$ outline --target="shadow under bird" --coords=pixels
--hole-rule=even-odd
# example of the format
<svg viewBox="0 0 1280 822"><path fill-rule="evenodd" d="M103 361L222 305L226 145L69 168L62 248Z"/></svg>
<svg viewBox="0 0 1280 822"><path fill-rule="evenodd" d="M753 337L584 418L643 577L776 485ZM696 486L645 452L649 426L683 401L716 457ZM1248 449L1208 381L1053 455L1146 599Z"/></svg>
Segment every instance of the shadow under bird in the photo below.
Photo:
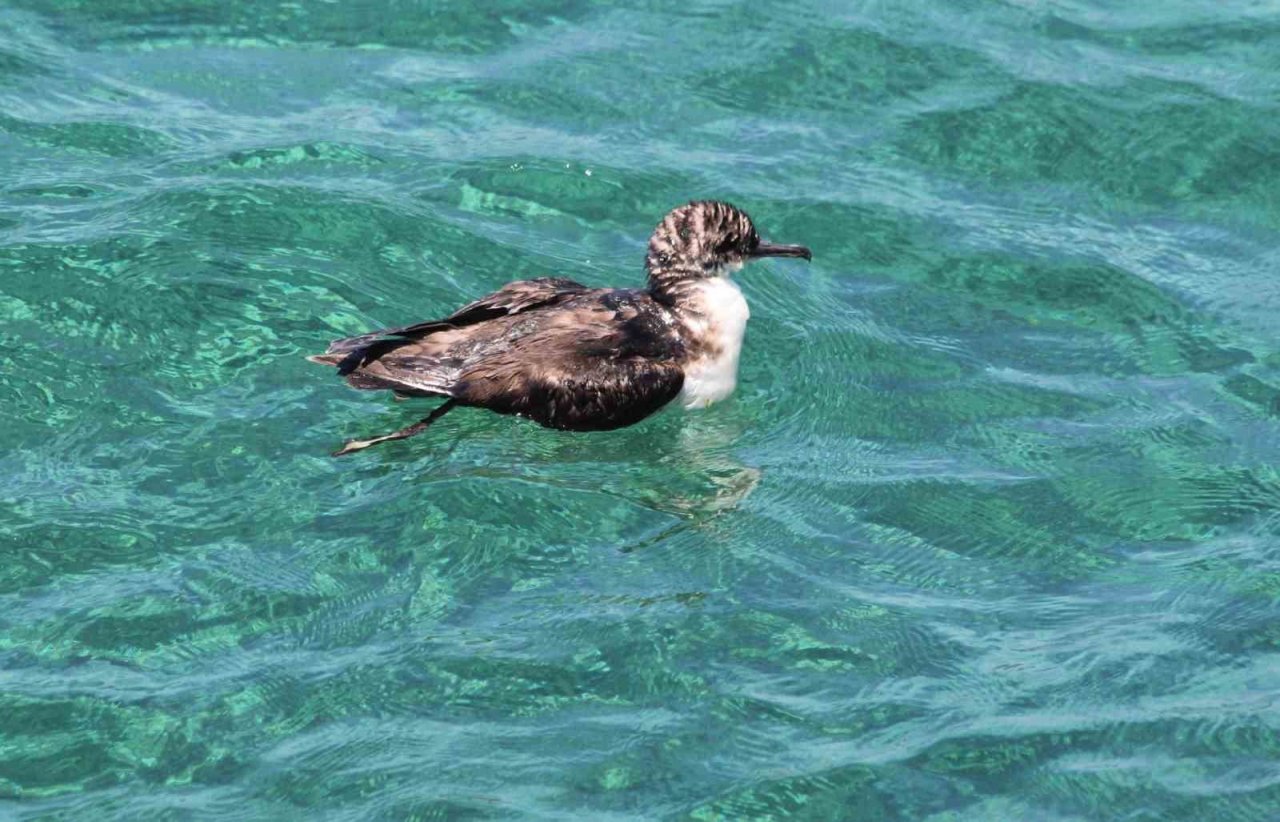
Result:
<svg viewBox="0 0 1280 822"><path fill-rule="evenodd" d="M385 435L346 443L334 456L345 455L379 443L414 436L458 405L527 417L546 427L569 430L610 430L637 423L675 399L688 408L705 407L730 395L735 387L740 350L749 312L745 299L728 275L750 259L770 256L812 258L808 247L763 243L747 213L723 201L697 201L675 208L660 222L649 241L646 262L648 281L646 288L593 289L568 279L550 277L513 282L441 319L339 339L310 361L332 366L356 389L393 391L399 397L444 397L446 401L417 423Z"/></svg>

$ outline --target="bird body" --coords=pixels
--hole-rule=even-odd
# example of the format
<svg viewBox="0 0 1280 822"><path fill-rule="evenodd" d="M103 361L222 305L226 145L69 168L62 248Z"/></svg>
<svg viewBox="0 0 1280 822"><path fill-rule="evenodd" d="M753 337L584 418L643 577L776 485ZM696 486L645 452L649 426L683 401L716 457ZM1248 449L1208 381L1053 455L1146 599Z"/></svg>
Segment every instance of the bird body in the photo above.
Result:
<svg viewBox="0 0 1280 822"><path fill-rule="evenodd" d="M513 282L441 319L332 341L325 353L308 359L335 367L353 388L392 390L399 396L448 398L430 416L412 426L382 437L350 442L336 454L346 454L380 442L413 436L455 406L468 406L527 417L547 427L571 430L610 430L638 422L676 398L687 408L705 407L730 395L735 387L739 357L749 311L746 301L726 274L753 256L811 256L805 247L762 244L746 214L723 202L694 202L670 212L655 231L648 248L648 288L594 289L564 278L541 278Z"/></svg>

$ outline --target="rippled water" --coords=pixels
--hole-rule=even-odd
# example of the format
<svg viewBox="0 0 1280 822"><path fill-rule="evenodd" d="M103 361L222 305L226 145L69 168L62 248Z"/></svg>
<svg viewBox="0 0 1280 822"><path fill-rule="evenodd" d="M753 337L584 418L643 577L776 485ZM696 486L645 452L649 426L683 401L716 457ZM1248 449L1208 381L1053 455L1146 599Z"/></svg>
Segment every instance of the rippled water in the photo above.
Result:
<svg viewBox="0 0 1280 822"><path fill-rule="evenodd" d="M570 0L495 3L20 0L0 8L0 815L78 819L444 819L1273 820L1280 817L1280 348L1280 194L1280 13L1272 2L644 3L626 10ZM424 406L351 391L303 358L336 336L436 316L511 279L557 273L595 285L639 284L645 237L666 209L694 196L728 198L750 211L768 237L812 246L815 263L760 263L738 275L753 310L737 397L700 415L671 411L618 433L571 435L476 411L453 413L422 437L338 461L327 456L344 438L385 432L420 417Z"/></svg>

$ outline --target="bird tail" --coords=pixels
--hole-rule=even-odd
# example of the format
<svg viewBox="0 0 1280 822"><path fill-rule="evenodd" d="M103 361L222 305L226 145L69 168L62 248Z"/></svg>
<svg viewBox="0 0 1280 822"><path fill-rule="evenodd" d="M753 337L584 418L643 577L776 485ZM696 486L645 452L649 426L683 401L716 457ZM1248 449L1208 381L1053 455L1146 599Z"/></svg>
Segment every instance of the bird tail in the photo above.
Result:
<svg viewBox="0 0 1280 822"><path fill-rule="evenodd" d="M434 320L406 326L388 328L332 341L324 353L306 357L317 364L336 366L343 376L397 348L438 331L453 327L447 322Z"/></svg>
<svg viewBox="0 0 1280 822"><path fill-rule="evenodd" d="M319 364L337 367L341 375L346 376L366 364L393 350L412 341L402 337L389 337L380 332L371 333L333 341L325 352L321 354L306 356L309 361Z"/></svg>
<svg viewBox="0 0 1280 822"><path fill-rule="evenodd" d="M400 396L450 396L460 363L425 356L415 359L412 370L413 379L407 382L399 379L395 369L388 370L374 364L380 356L409 341L381 339L346 351L329 352L306 357L311 362L337 368L338 372L351 387L363 390L393 390Z"/></svg>
<svg viewBox="0 0 1280 822"><path fill-rule="evenodd" d="M400 348L411 345L434 332L450 327L444 323L434 321L405 327L386 329L332 341L324 353L308 356L308 361L334 367L350 386L364 390L392 390L403 396L449 396L461 363L452 359L422 352L412 356L407 372L412 379L405 381L399 372L404 364L387 369L378 364L380 358Z"/></svg>

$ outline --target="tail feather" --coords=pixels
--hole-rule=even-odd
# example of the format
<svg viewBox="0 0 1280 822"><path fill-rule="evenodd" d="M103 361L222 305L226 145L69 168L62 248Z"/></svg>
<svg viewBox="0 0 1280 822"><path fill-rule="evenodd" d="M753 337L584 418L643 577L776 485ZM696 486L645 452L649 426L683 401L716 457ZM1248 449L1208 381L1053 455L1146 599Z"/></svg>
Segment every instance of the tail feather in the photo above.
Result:
<svg viewBox="0 0 1280 822"><path fill-rule="evenodd" d="M402 379L396 372L375 373L368 370L360 369L343 375L345 380L352 388L364 390L391 390L403 395L414 396L451 396L453 380L444 374L406 373Z"/></svg>
<svg viewBox="0 0 1280 822"><path fill-rule="evenodd" d="M351 387L364 390L391 390L410 396L451 396L453 386L462 363L454 359L424 352L419 347L387 359L383 358L399 349L422 343L420 338L448 326L433 322L402 329L388 329L333 341L324 353L306 357L309 361L335 368ZM419 338L394 335L413 330Z"/></svg>
<svg viewBox="0 0 1280 822"><path fill-rule="evenodd" d="M413 338L397 335L409 329L407 327L387 329L332 341L324 353L306 357L309 361L324 365L336 366L342 376L346 376L361 367L396 349L413 342ZM434 326L444 326L438 323L431 323L432 330L438 330Z"/></svg>
<svg viewBox="0 0 1280 822"><path fill-rule="evenodd" d="M352 348L342 358L337 365L339 374L345 376L395 350L409 344L414 341L401 338L381 338Z"/></svg>

